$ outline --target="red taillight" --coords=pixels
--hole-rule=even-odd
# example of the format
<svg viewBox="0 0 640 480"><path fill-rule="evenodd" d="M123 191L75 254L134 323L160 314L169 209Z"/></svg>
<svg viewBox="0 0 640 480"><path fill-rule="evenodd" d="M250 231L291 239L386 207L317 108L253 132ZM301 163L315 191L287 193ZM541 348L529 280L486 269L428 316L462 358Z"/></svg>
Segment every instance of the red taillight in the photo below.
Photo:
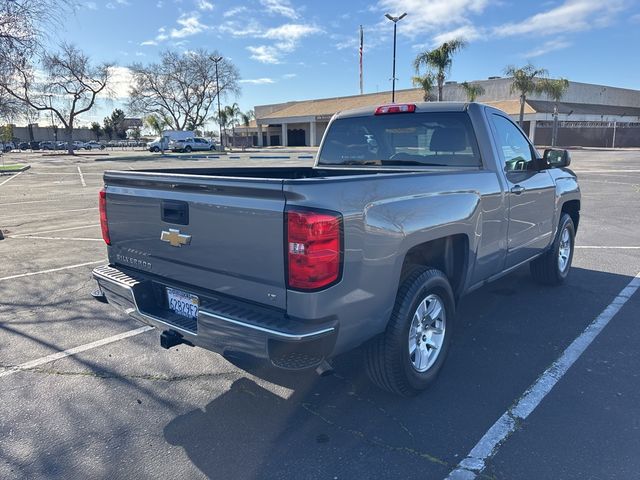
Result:
<svg viewBox="0 0 640 480"><path fill-rule="evenodd" d="M102 234L104 240L107 245L111 245L111 243L108 226L107 220L106 201L106 192L103 188L99 193L99 208L100 222Z"/></svg>
<svg viewBox="0 0 640 480"><path fill-rule="evenodd" d="M342 219L341 214L306 210L288 210L286 214L288 269L288 288L304 290L313 290L325 287L333 283L339 279L341 268L342 234Z"/></svg>
<svg viewBox="0 0 640 480"><path fill-rule="evenodd" d="M399 113L411 113L415 112L416 108L416 104L393 104L389 105L385 105L377 107L374 114L377 115Z"/></svg>

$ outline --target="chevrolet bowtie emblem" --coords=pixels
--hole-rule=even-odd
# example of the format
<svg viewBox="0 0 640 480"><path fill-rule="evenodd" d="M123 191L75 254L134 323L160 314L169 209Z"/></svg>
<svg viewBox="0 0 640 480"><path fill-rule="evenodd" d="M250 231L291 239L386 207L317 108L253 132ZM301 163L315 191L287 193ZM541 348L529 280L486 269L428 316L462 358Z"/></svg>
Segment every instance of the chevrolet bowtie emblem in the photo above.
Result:
<svg viewBox="0 0 640 480"><path fill-rule="evenodd" d="M183 245L189 245L191 240L191 235L181 234L179 230L175 229L170 229L167 231L161 231L161 241L168 242L172 246L176 247L180 247Z"/></svg>

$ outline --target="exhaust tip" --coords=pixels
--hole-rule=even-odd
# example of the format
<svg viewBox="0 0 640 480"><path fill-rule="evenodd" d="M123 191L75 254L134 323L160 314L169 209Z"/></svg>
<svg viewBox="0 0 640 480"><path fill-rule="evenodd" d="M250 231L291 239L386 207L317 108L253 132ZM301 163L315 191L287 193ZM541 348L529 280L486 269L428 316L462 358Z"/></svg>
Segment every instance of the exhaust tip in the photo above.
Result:
<svg viewBox="0 0 640 480"><path fill-rule="evenodd" d="M335 372L331 364L325 360L323 360L318 366L315 371L321 377L326 377L331 375Z"/></svg>

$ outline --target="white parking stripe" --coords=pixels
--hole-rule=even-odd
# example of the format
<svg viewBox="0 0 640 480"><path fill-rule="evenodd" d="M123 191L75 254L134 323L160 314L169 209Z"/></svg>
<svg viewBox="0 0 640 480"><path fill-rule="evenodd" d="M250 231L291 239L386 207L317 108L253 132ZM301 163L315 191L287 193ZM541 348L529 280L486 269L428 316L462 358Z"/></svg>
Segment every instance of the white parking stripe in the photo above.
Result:
<svg viewBox="0 0 640 480"><path fill-rule="evenodd" d="M19 215L20 217L31 216L44 215L46 216L56 214L62 214L66 213L75 212L85 211L98 209L98 207L90 207L86 208L66 210L59 210L52 212L43 211L32 213L21 214Z"/></svg>
<svg viewBox="0 0 640 480"><path fill-rule="evenodd" d="M640 246L575 246L576 249L640 249Z"/></svg>
<svg viewBox="0 0 640 480"><path fill-rule="evenodd" d="M95 192L84 192L82 193L66 194L62 197L54 197L44 200L22 201L16 202L0 203L0 207L7 206L21 205L25 204L44 203L59 201L67 201L69 196L80 196L95 195Z"/></svg>
<svg viewBox="0 0 640 480"><path fill-rule="evenodd" d="M13 238L21 237L26 236L33 235L37 235L45 233L51 233L58 232L75 230L101 226L98 224L93 224L91 225L83 226L66 228L50 230L16 234L12 235Z"/></svg>
<svg viewBox="0 0 640 480"><path fill-rule="evenodd" d="M106 262L104 260L89 262L67 266L39 271L20 274L4 277L0 277L0 281L3 281L31 276L60 271L96 264Z"/></svg>
<svg viewBox="0 0 640 480"><path fill-rule="evenodd" d="M0 186L1 186L7 183L11 180L15 178L25 172L23 171L22 171L18 173L10 176L10 177L1 183L0 182Z"/></svg>
<svg viewBox="0 0 640 480"><path fill-rule="evenodd" d="M83 187L85 187L87 186L82 172L79 165L78 167L77 165L77 170L80 177L81 183Z"/></svg>
<svg viewBox="0 0 640 480"><path fill-rule="evenodd" d="M473 479L484 470L487 460L495 456L500 446L510 434L514 432L517 424L528 417L537 407L540 403L619 311L622 307L640 287L640 273L638 273L593 322L566 348L562 354L532 385L491 427L469 453L448 476L447 480L468 480Z"/></svg>
<svg viewBox="0 0 640 480"><path fill-rule="evenodd" d="M154 327L148 326L144 326L137 329L132 330L80 346L69 349L46 356L35 360L11 367L7 370L0 372L0 377L8 376L17 372L27 370L70 356L95 348L119 341L124 339L129 338L154 329Z"/></svg>
<svg viewBox="0 0 640 480"><path fill-rule="evenodd" d="M76 238L68 237L54 237L42 236L28 235L24 235L20 237L14 237L10 235L7 238L28 239L54 240L77 241L84 241L101 242L105 241L103 239L95 238L88 238L74 237Z"/></svg>

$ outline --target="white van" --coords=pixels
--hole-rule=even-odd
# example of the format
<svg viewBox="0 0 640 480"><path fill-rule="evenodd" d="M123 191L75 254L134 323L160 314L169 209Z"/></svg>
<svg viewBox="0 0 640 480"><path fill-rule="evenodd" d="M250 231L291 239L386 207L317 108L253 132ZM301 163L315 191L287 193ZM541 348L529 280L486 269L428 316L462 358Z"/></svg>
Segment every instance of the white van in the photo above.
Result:
<svg viewBox="0 0 640 480"><path fill-rule="evenodd" d="M193 138L196 134L192 131L180 131L168 130L163 132L162 136L155 139L151 142L147 144L148 150L152 152L158 152L162 150L169 150L169 142L174 141L181 140L185 140L189 138Z"/></svg>

